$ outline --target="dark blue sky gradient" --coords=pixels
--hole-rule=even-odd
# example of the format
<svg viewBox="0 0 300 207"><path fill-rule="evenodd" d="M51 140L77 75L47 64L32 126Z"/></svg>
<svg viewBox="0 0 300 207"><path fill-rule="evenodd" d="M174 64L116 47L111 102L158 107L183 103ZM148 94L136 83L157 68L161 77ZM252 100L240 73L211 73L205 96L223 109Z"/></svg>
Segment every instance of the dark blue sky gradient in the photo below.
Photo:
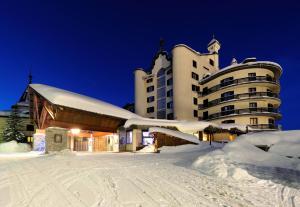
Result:
<svg viewBox="0 0 300 207"><path fill-rule="evenodd" d="M256 57L260 60L268 60L277 62L282 65L284 71L281 81L282 112L283 116L282 122L284 129L299 129L300 106L300 82L299 78L300 62L299 45L300 29L300 4L295 1L248 1L211 1L207 0L185 1L61 1L1 1L0 6L0 109L7 109L16 102L27 84L27 75L31 65L34 82L47 84L90 96L121 106L134 100L134 93L133 70L137 67L148 68L158 47L159 38L164 37L166 44L166 49L171 50L174 45L184 43L201 52L206 52L206 46L214 33L222 45L220 53L221 67L228 65L233 55L240 61L247 57Z"/></svg>

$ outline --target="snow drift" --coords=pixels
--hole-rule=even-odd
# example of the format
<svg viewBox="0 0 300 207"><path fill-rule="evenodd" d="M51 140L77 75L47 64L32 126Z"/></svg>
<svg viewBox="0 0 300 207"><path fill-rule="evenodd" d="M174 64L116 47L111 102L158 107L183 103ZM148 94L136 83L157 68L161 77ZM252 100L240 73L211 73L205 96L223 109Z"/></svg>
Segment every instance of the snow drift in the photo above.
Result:
<svg viewBox="0 0 300 207"><path fill-rule="evenodd" d="M31 147L27 144L22 143L18 143L15 141L9 141L11 142L1 143L0 146L0 154L1 152L5 153L10 152L8 153L19 152L27 152L31 151Z"/></svg>
<svg viewBox="0 0 300 207"><path fill-rule="evenodd" d="M204 156L200 156L194 163L193 166L203 172L224 178L230 176L239 179L247 179L251 177L246 170L241 167L243 165L249 165L261 167L290 169L293 170L300 171L300 159L298 159L300 151L300 131L288 131L286 132L265 132L242 135L243 136L237 138L237 140L226 145L222 149L211 152ZM267 153L254 145L265 145L271 147ZM286 156L293 156L293 158L289 158Z"/></svg>

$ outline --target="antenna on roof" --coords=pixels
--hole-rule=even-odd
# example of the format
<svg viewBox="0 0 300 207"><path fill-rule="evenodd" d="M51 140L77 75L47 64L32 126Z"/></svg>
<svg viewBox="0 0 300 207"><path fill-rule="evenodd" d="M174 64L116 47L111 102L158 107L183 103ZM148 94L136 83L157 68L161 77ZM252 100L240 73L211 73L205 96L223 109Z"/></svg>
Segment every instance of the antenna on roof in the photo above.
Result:
<svg viewBox="0 0 300 207"><path fill-rule="evenodd" d="M164 49L164 43L165 43L163 38L160 38L159 47L160 47L159 51L162 52Z"/></svg>
<svg viewBox="0 0 300 207"><path fill-rule="evenodd" d="M32 65L31 65L29 70L28 81L29 84L32 84Z"/></svg>

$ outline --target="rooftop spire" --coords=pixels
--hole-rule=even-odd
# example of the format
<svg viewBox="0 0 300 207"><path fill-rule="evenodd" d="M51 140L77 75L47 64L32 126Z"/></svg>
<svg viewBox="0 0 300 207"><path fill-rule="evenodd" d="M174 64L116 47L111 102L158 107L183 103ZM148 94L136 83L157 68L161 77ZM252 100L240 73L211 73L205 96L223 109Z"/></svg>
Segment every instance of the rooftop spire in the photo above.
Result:
<svg viewBox="0 0 300 207"><path fill-rule="evenodd" d="M31 67L29 72L28 79L28 83L31 84L32 82L32 78Z"/></svg>
<svg viewBox="0 0 300 207"><path fill-rule="evenodd" d="M162 52L164 49L164 43L165 43L163 38L160 38L159 47L159 49L160 47L159 52Z"/></svg>

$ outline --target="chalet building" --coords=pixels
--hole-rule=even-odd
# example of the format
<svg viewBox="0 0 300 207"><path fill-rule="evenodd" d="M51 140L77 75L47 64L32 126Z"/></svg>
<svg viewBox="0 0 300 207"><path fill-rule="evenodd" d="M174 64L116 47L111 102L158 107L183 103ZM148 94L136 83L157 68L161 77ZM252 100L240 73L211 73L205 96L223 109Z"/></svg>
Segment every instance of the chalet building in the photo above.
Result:
<svg viewBox="0 0 300 207"><path fill-rule="evenodd" d="M135 151L153 143L154 139L150 131L157 136L157 146L170 145L177 145L191 143L198 143L199 131L211 124L207 122L180 122L173 120L164 121L157 119L146 119L127 110L96 99L57 88L41 84L30 84L28 89L30 100L30 117L35 122L37 130L34 136L34 150L57 151L68 149L72 151L98 152L105 151L118 152L127 151ZM180 138L183 132L191 134L183 136L191 136L189 140ZM170 128L167 132L165 128Z"/></svg>
<svg viewBox="0 0 300 207"><path fill-rule="evenodd" d="M279 111L281 101L279 97L280 87L279 79L282 73L282 67L276 63L265 61L257 61L256 58L248 58L239 64L234 58L231 65L221 69L219 65L219 51L222 45L214 37L209 43L207 47L208 53L201 53L183 44L175 45L169 55L164 49L162 43L159 51L157 52L149 69L137 68L135 71L135 113L143 117L157 119L192 120L203 120L218 124L230 123L233 124L246 125L256 130L273 130L277 129L276 121L282 117Z"/></svg>

